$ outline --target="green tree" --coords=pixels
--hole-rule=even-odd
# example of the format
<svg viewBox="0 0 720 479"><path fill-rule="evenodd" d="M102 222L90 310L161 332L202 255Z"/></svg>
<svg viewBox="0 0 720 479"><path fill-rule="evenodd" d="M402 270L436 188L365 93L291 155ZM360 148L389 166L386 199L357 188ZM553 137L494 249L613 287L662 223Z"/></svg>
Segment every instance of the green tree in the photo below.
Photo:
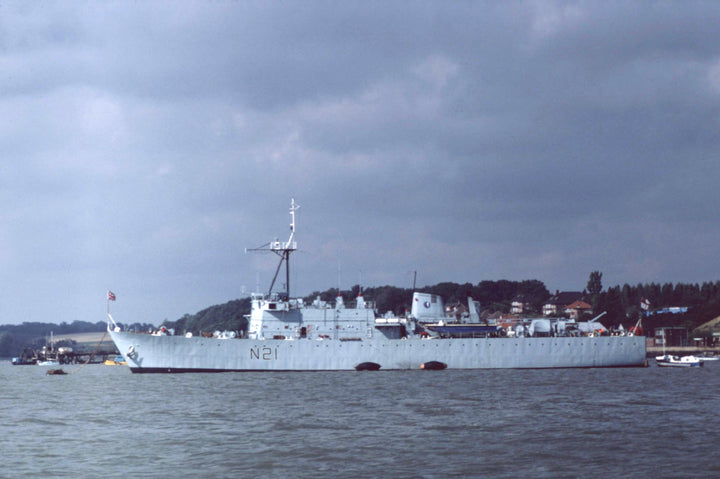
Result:
<svg viewBox="0 0 720 479"><path fill-rule="evenodd" d="M588 292L591 296L595 296L599 294L602 290L602 273L598 271L594 271L590 273L588 282L586 288Z"/></svg>
<svg viewBox="0 0 720 479"><path fill-rule="evenodd" d="M599 296L602 290L602 273L598 271L594 271L590 273L588 282L586 288L587 292L590 294L592 306L594 311L597 312L599 304Z"/></svg>
<svg viewBox="0 0 720 479"><path fill-rule="evenodd" d="M603 318L606 325L614 325L622 323L625 320L626 316L625 308L622 301L622 294L619 286L608 288L607 292L598 296L596 313L607 312L607 316Z"/></svg>

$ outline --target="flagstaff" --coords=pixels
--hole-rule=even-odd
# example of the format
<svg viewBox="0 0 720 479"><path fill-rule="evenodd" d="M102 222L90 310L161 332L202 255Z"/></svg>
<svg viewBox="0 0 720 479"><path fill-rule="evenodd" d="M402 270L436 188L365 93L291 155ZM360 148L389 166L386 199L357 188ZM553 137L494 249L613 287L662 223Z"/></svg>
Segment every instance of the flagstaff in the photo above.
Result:
<svg viewBox="0 0 720 479"><path fill-rule="evenodd" d="M114 293L108 289L107 291L106 298L106 312L108 320L108 329L110 329L110 323L112 323L114 327L117 327L117 325L113 319L110 313L110 301L115 301L116 297Z"/></svg>

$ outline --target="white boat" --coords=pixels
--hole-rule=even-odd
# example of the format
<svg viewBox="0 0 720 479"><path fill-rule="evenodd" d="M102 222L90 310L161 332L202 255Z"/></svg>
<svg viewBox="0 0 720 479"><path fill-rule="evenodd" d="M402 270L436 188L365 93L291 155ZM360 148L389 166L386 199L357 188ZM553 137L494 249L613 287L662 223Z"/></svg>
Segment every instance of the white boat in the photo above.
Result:
<svg viewBox="0 0 720 479"><path fill-rule="evenodd" d="M665 329L662 330L663 348L663 355L659 356L656 356L656 364L660 367L703 367L703 362L698 358L691 355L679 357L679 356L667 354L665 350L666 348L666 344Z"/></svg>
<svg viewBox="0 0 720 479"><path fill-rule="evenodd" d="M683 356L669 355L665 355L656 357L656 362L658 366L663 367L703 367L703 360L695 356L690 355L688 356Z"/></svg>

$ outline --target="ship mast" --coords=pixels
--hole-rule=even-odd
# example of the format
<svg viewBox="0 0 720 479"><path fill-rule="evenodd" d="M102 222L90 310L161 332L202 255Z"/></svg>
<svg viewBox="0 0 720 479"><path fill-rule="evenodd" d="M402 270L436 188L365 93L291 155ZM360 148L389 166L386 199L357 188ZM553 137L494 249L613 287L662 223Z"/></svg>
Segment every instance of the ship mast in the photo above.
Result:
<svg viewBox="0 0 720 479"><path fill-rule="evenodd" d="M290 211L291 218L290 227L290 236L287 242L282 242L276 239L258 248L251 249L248 251L270 251L280 256L280 260L269 289L268 296L271 294L279 273L284 262L285 266L286 278L286 293L289 300L290 294L290 253L297 249L297 244L294 239L295 229L295 211L301 207L295 204L294 198L292 197Z"/></svg>

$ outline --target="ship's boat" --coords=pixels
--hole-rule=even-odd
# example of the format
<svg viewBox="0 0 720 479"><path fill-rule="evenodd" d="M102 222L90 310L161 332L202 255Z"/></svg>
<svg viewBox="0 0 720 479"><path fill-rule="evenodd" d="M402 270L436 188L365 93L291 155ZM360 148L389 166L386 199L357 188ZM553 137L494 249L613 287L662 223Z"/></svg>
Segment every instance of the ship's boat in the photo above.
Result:
<svg viewBox="0 0 720 479"><path fill-rule="evenodd" d="M523 321L508 326L480 320L478 304L468 297L469 314L465 317L447 317L442 297L431 293L413 292L411 313L404 317L378 316L373 303L359 294L353 303L346 306L341 295L332 303L317 299L310 303L290 296L290 256L297 248L295 237L295 214L298 207L293 200L290 209L291 220L289 241L274 240L255 250L274 252L281 260L267 294L252 294L247 334L213 334L203 335L181 334L166 330L151 335L121 330L108 312L108 331L128 366L134 373L154 373L244 371L297 371L379 369L385 370L420 369L445 369L613 367L646 366L645 338L641 336L610 336L580 333L563 321L544 318ZM287 289L282 292L272 292L283 264Z"/></svg>

